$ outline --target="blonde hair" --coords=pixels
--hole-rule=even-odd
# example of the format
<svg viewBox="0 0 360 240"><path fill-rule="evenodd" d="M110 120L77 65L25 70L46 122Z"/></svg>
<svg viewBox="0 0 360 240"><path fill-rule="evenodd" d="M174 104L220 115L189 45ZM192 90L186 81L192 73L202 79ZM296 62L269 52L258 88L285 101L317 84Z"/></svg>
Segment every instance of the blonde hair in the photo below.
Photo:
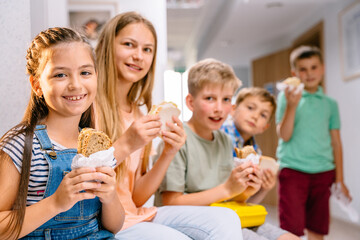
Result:
<svg viewBox="0 0 360 240"><path fill-rule="evenodd" d="M209 58L198 62L191 67L188 74L188 89L190 94L194 96L202 89L209 84L219 84L223 86L230 86L233 90L235 92L237 88L241 86L241 82L236 76L231 66L217 60Z"/></svg>
<svg viewBox="0 0 360 240"><path fill-rule="evenodd" d="M323 60L321 52L319 48L315 46L311 46L303 45L299 47L298 47L291 52L290 57L290 61L291 69L294 70L295 70L296 66L296 62L301 59L303 59L310 58L314 56L318 56L321 62L323 62Z"/></svg>
<svg viewBox="0 0 360 240"><path fill-rule="evenodd" d="M96 48L96 52L98 71L98 86L96 100L97 122L99 130L103 131L111 137L112 141L116 141L123 133L124 129L121 113L118 108L119 105L117 97L118 72L115 57L115 39L119 32L129 24L142 23L150 30L155 40L153 61L148 73L143 78L132 85L127 96L127 101L132 104L133 109L137 108L145 104L148 110L152 107L152 92L153 88L156 62L157 38L155 29L151 22L135 12L127 12L116 16L106 23L99 37L99 41ZM124 161L115 169L118 179L126 171L126 161ZM148 161L151 145L150 143L146 148L143 160L143 165L148 165Z"/></svg>
<svg viewBox="0 0 360 240"><path fill-rule="evenodd" d="M237 95L235 104L237 108L238 105L248 97L251 96L258 96L264 102L269 102L273 108L269 120L270 120L276 110L276 100L274 96L270 92L263 88L257 87L252 87L250 88L245 88L241 89Z"/></svg>

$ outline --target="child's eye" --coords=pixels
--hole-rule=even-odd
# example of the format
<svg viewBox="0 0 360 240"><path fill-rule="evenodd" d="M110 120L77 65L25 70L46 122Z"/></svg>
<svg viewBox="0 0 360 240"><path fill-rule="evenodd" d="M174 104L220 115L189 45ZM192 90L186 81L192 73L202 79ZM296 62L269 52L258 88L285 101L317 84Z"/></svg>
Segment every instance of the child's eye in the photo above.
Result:
<svg viewBox="0 0 360 240"><path fill-rule="evenodd" d="M144 51L148 53L152 53L152 49L150 48L144 48Z"/></svg>
<svg viewBox="0 0 360 240"><path fill-rule="evenodd" d="M225 103L226 102L230 102L232 100L229 98L224 98Z"/></svg>
<svg viewBox="0 0 360 240"><path fill-rule="evenodd" d="M267 114L261 114L261 117L265 119L267 119Z"/></svg>
<svg viewBox="0 0 360 240"><path fill-rule="evenodd" d="M81 75L88 76L92 74L91 72L87 71L83 71L82 70Z"/></svg>
<svg viewBox="0 0 360 240"><path fill-rule="evenodd" d="M248 109L251 110L254 108L251 106L247 106Z"/></svg>
<svg viewBox="0 0 360 240"><path fill-rule="evenodd" d="M61 78L66 77L66 74L62 73L60 73L53 76L56 78Z"/></svg>
<svg viewBox="0 0 360 240"><path fill-rule="evenodd" d="M205 99L210 101L214 99L213 97L206 97Z"/></svg>
<svg viewBox="0 0 360 240"><path fill-rule="evenodd" d="M129 42L125 42L124 45L130 47L134 46L133 45L133 43Z"/></svg>

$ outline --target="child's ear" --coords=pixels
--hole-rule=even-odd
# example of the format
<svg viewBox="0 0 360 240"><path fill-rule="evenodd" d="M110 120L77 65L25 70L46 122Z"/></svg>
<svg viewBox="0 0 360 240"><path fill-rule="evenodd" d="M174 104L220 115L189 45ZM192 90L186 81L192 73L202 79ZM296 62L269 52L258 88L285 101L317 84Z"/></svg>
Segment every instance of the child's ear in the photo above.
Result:
<svg viewBox="0 0 360 240"><path fill-rule="evenodd" d="M237 104L232 104L232 108L230 114L233 118L234 116L234 114L237 106L235 105Z"/></svg>
<svg viewBox="0 0 360 240"><path fill-rule="evenodd" d="M269 128L271 124L269 123L268 123L264 126L263 131L263 132Z"/></svg>
<svg viewBox="0 0 360 240"><path fill-rule="evenodd" d="M291 73L292 77L297 77L295 70L291 70Z"/></svg>
<svg viewBox="0 0 360 240"><path fill-rule="evenodd" d="M41 96L43 95L38 79L34 78L35 77L31 75L29 78L29 79L31 86L32 89L36 95L40 97Z"/></svg>
<svg viewBox="0 0 360 240"><path fill-rule="evenodd" d="M194 109L193 105L194 97L190 94L187 95L185 101L186 99L186 104L189 109L189 110L193 111L193 107Z"/></svg>

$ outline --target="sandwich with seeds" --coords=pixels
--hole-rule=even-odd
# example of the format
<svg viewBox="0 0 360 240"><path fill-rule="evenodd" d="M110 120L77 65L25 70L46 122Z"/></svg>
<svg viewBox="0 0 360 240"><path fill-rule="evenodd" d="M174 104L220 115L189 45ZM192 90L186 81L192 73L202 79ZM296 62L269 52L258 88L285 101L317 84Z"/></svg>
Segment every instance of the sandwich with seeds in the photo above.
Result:
<svg viewBox="0 0 360 240"><path fill-rule="evenodd" d="M78 139L78 145L77 149L78 153L84 155L85 157L89 157L90 155L99 151L105 150L109 149L112 145L112 143L110 139L104 132L91 128L84 128L80 133Z"/></svg>

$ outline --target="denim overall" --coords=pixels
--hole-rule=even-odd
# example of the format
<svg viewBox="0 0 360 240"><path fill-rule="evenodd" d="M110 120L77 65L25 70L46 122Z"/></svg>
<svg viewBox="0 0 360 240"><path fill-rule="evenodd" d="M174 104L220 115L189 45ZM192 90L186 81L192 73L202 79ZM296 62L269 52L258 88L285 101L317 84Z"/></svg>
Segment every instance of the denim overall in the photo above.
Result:
<svg viewBox="0 0 360 240"><path fill-rule="evenodd" d="M97 197L94 199L84 200L76 203L72 208L65 212L60 213L26 236L22 239L84 239L114 239L113 234L108 231L100 229L100 223L99 216L101 209L101 203ZM77 149L67 149L55 152L54 152L52 144L48 136L45 125L37 125L35 129L35 133L40 142L41 148L45 151L44 155L49 167L49 175L44 196L44 198L51 196L55 192L66 174L71 171L71 164L73 157L77 154Z"/></svg>

